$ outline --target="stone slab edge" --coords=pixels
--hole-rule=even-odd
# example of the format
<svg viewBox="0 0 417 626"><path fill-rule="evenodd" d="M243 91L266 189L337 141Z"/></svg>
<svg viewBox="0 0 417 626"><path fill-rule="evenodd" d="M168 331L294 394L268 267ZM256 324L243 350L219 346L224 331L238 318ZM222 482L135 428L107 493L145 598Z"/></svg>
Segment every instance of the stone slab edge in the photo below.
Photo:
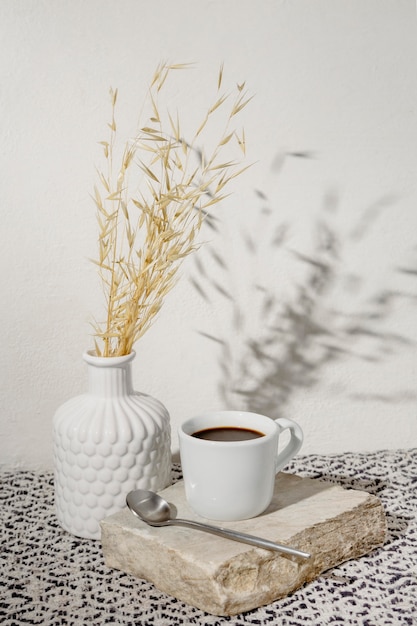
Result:
<svg viewBox="0 0 417 626"><path fill-rule="evenodd" d="M305 561L294 559L272 552L240 544L239 552L215 564L194 558L192 552L159 541L156 531L160 533L170 529L144 529L127 509L102 521L102 547L106 565L145 580L151 581L159 590L212 615L231 616L268 604L291 593L304 584L316 578L322 573L348 560L359 557L382 545L386 537L386 520L383 508L378 498L363 491L363 497L359 504L335 517L313 524L285 539L285 543L312 553L312 557ZM340 490L340 497L349 492L337 486L332 486L332 490ZM275 541L283 543L282 539L276 536ZM313 479L300 479L307 482Z"/></svg>

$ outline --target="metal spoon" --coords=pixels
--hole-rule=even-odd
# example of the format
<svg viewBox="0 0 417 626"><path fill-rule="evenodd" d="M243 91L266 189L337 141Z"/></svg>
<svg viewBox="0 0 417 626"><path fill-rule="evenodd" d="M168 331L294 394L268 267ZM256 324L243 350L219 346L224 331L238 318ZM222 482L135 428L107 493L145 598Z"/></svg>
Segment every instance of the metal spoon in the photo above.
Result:
<svg viewBox="0 0 417 626"><path fill-rule="evenodd" d="M141 490L136 490L131 492L127 495L126 502L132 513L148 524L155 527L176 525L188 527L206 532L233 540L245 543L266 549L277 551L281 553L306 559L310 558L310 554L302 551L247 534L190 520L175 518L171 518L171 511L169 503L156 493L151 491Z"/></svg>

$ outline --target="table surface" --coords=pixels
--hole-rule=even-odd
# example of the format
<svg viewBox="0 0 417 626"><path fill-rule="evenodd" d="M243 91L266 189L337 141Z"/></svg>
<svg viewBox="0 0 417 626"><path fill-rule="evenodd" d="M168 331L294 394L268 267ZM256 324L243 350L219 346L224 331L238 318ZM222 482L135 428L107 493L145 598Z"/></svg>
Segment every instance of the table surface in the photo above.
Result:
<svg viewBox="0 0 417 626"><path fill-rule="evenodd" d="M6 626L19 626L23 624L91 626L106 624L135 626L218 625L243 626L249 624L291 626L304 625L331 626L345 624L373 626L417 624L417 449L353 454L297 456L284 471L333 482L344 487L366 491L379 497L386 511L388 526L388 537L385 546L361 558L347 562L322 575L290 596L267 606L233 617L220 617L207 614L160 592L151 584L105 566L100 542L76 538L61 529L54 513L53 477L52 472L4 471L0 475L0 623ZM180 467L174 466L174 479L180 478Z"/></svg>

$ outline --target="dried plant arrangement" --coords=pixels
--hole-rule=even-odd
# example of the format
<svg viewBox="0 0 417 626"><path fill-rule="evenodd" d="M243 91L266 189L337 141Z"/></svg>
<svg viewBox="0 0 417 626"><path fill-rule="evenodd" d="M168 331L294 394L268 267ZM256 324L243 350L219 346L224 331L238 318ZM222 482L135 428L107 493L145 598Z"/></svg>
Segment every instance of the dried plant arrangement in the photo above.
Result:
<svg viewBox="0 0 417 626"><path fill-rule="evenodd" d="M108 140L100 142L104 150L105 167L98 171L98 181L94 193L99 231L99 251L96 259L104 291L107 315L105 321L94 323L94 339L96 355L106 357L128 355L134 344L149 328L162 305L165 297L175 284L180 263L199 247L198 234L211 208L225 198L227 184L248 168L241 164L245 154L245 137L243 129L239 133L236 127L238 115L250 100L244 84L238 84L230 94L223 93L223 66L218 72L216 97L190 140L186 140L182 133L179 116L165 109L161 113L159 101L169 75L175 70L188 68L183 64L172 65L164 63L158 66L149 87L147 98L149 112L145 125L140 127L135 136L124 144L117 159L117 135L116 114L117 90L110 90L112 112ZM210 121L216 116L218 129L218 115L223 113L227 111L216 141ZM213 146L207 155L202 147L206 135ZM236 149L240 158L230 158L230 151Z"/></svg>

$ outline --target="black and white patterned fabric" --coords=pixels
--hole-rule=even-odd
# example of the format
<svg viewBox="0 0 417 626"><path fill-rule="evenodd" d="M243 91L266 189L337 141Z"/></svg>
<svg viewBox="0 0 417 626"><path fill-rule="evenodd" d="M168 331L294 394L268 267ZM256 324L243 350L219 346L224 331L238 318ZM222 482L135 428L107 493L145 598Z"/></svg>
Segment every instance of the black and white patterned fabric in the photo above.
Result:
<svg viewBox="0 0 417 626"><path fill-rule="evenodd" d="M289 596L270 605L233 617L220 617L206 614L160 592L150 583L105 567L99 541L78 539L60 529L54 513L52 474L21 471L0 473L0 522L1 526L0 597L0 624L7 626L34 625L97 626L101 625L148 626L202 625L219 626L271 625L290 626L306 625L329 626L350 625L373 626L397 625L406 626L417 625L417 449L412 450L324 456L313 455L296 457L285 470L291 472L336 483L348 488L356 488L377 495L383 503L387 516L389 533L385 546L362 558L347 562L321 576ZM175 480L180 477L180 469L174 467Z"/></svg>

